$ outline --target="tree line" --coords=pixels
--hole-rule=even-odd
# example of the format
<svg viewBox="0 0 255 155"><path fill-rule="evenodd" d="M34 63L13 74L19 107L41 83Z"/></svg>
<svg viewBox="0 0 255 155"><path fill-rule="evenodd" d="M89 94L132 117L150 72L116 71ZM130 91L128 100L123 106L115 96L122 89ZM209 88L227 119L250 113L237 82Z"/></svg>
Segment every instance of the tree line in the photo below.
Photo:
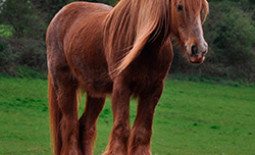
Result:
<svg viewBox="0 0 255 155"><path fill-rule="evenodd" d="M188 63L182 56L181 52L175 49L175 58L170 72L173 74L177 73L186 75L209 76L225 78L237 80L237 79L241 79L252 82L255 82L255 0L209 0L210 8L210 13L207 20L204 25L204 32L206 40L209 45L209 54L206 61L201 65L193 65ZM47 69L45 35L48 24L55 14L59 10L65 5L73 1L74 0L0 0L0 72L14 76L17 76L17 72L20 67L27 67L45 73ZM97 2L106 3L110 5L115 5L118 0L86 0L92 2Z"/></svg>

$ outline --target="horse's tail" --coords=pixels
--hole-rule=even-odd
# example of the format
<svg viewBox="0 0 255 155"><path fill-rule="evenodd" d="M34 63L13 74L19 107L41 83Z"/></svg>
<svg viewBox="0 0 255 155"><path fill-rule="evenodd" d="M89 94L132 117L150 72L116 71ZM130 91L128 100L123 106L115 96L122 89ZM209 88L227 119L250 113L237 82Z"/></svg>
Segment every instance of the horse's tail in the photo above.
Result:
<svg viewBox="0 0 255 155"><path fill-rule="evenodd" d="M53 84L52 78L49 72L48 75L48 93L49 109L50 121L51 139L53 150L56 155L60 154L61 146L62 145L61 138L60 127L60 123L62 115L62 114L58 105L57 100L57 96L56 91Z"/></svg>

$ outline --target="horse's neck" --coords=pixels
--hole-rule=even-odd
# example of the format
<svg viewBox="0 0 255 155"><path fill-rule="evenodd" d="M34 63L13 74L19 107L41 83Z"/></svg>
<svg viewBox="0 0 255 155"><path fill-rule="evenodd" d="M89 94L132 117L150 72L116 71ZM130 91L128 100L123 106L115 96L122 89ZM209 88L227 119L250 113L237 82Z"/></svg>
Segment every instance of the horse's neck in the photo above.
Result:
<svg viewBox="0 0 255 155"><path fill-rule="evenodd" d="M148 46L152 47L153 49L160 48L161 45L168 36L168 30L169 26L168 19L169 15L168 14L170 6L168 0L163 1L163 0L158 1L152 0L122 0L117 5L108 15L106 19L106 23L104 37L105 52L107 57L108 65L113 66L118 66L117 68L113 67L114 68L113 72L119 73L125 69L136 57L140 55L144 48Z"/></svg>
<svg viewBox="0 0 255 155"><path fill-rule="evenodd" d="M170 7L163 4L158 4L163 1L156 2L153 0L121 0L113 9L108 15L106 21L106 28L105 39L108 43L106 44L111 44L116 50L127 49L131 48L136 40L140 37L144 35L148 35L151 39L147 41L154 40L163 40L169 35L170 31L170 23L169 14L170 10L166 10L170 8Z"/></svg>

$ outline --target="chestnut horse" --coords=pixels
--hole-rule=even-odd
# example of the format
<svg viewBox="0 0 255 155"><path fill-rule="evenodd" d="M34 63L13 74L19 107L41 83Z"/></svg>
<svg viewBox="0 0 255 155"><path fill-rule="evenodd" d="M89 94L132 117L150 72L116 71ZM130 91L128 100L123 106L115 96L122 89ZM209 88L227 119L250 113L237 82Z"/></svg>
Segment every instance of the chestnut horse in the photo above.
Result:
<svg viewBox="0 0 255 155"><path fill-rule="evenodd" d="M108 145L103 155L150 155L150 144L152 132L152 125L154 110L158 102L162 92L164 84L164 80L169 70L173 57L173 51L170 37L173 37L180 47L185 57L192 63L203 63L207 50L207 44L204 39L203 35L202 24L208 12L208 4L206 0L121 0L114 8L100 3L76 2L67 5L56 14L48 27L46 40L47 42L47 50L48 66L50 123L55 155L89 155L93 154L93 146L96 135L96 124L98 116L104 106L106 96L111 93L111 98L114 121L110 136ZM77 90L82 89L87 94L86 107L81 117L78 117L77 102ZM137 114L132 128L130 127L129 112L129 102L132 95L138 98Z"/></svg>

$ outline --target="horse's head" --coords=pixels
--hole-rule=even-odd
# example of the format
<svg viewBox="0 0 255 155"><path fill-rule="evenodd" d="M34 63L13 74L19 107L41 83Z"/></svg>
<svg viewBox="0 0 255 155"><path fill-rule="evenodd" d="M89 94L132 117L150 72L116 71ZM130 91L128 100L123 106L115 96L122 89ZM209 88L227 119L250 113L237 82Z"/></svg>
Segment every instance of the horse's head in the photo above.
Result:
<svg viewBox="0 0 255 155"><path fill-rule="evenodd" d="M208 9L208 4L206 0L172 0L172 5L171 3L172 11L171 15L172 21L172 28L173 36L180 46L181 49L190 62L195 63L202 63L204 60L208 50L208 46L205 40L204 39L202 25L207 15L209 8Z"/></svg>

